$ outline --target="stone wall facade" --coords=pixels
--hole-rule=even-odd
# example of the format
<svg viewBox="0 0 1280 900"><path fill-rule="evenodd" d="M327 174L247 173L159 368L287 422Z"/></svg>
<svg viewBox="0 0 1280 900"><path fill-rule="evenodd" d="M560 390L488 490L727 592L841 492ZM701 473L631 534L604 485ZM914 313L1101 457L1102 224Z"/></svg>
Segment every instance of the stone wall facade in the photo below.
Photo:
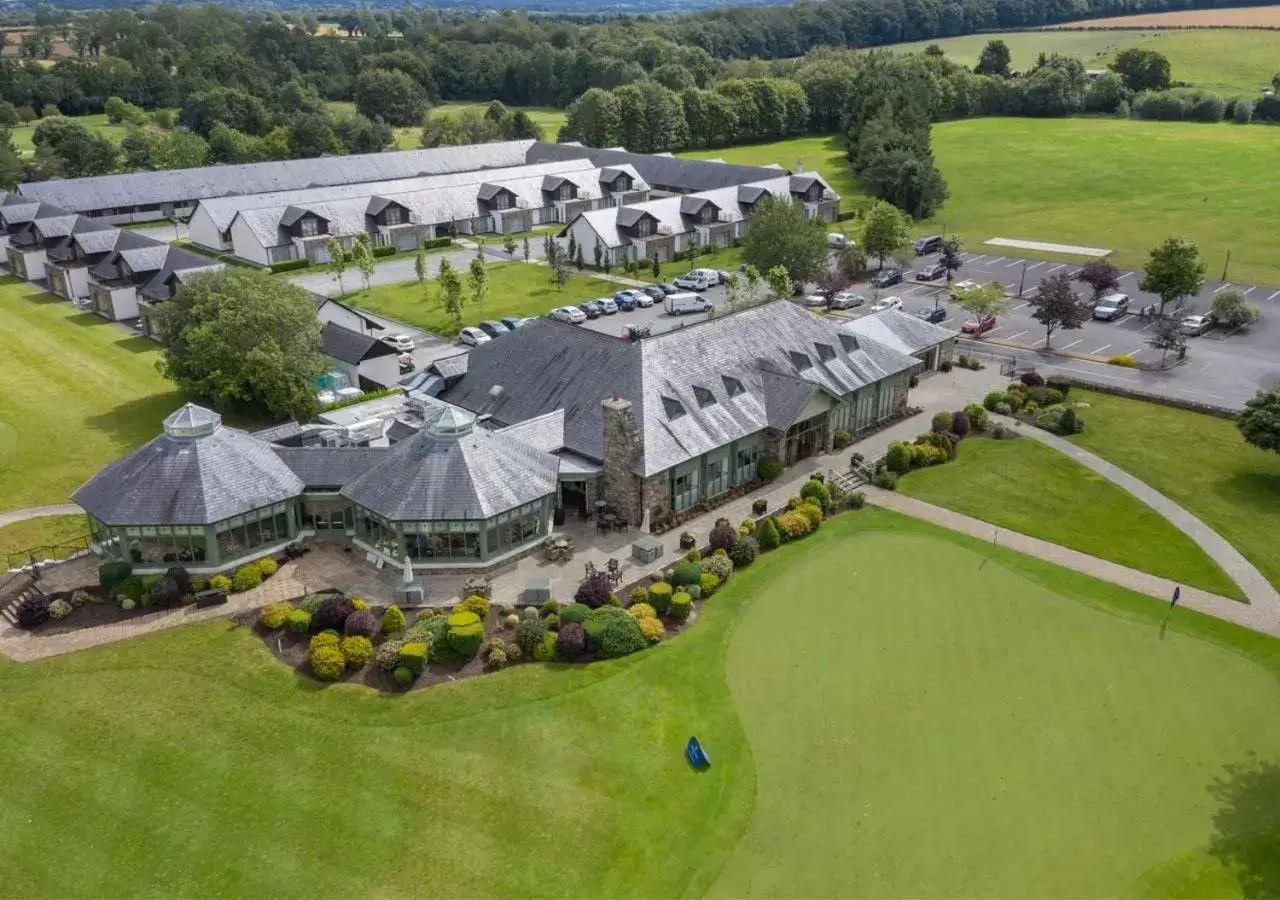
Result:
<svg viewBox="0 0 1280 900"><path fill-rule="evenodd" d="M637 523L642 519L643 509L639 480L633 473L641 452L640 440L632 403L616 395L603 401L603 469L600 484L600 498L633 523Z"/></svg>
<svg viewBox="0 0 1280 900"><path fill-rule="evenodd" d="M670 511L670 496L669 471L665 470L643 479L641 490L643 501L643 509L649 513L651 521L666 516Z"/></svg>

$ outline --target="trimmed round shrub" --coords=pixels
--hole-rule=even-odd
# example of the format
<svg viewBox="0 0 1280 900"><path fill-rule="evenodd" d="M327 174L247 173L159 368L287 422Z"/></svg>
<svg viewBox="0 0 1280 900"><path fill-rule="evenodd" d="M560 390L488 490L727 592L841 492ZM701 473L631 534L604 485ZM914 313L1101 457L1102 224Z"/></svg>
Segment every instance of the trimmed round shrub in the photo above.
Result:
<svg viewBox="0 0 1280 900"><path fill-rule="evenodd" d="M407 686L414 682L416 677L413 671L407 667L402 666L395 668L393 673L393 677L396 683L401 686Z"/></svg>
<svg viewBox="0 0 1280 900"><path fill-rule="evenodd" d="M981 432L986 430L989 422L988 410L979 404L970 404L965 406L964 410L973 431Z"/></svg>
<svg viewBox="0 0 1280 900"><path fill-rule="evenodd" d="M331 646L336 647L340 645L340 636L334 631L328 630L313 635L309 640L308 644L309 650L313 650L318 647L327 646Z"/></svg>
<svg viewBox="0 0 1280 900"><path fill-rule="evenodd" d="M944 433L950 430L953 419L952 413L944 411L940 411L934 414L931 421L931 431L938 433Z"/></svg>
<svg viewBox="0 0 1280 900"><path fill-rule="evenodd" d="M884 490L892 491L897 489L898 475L890 470L883 470L876 473L872 480L873 485Z"/></svg>
<svg viewBox="0 0 1280 900"><path fill-rule="evenodd" d="M54 620L60 620L71 614L73 607L71 603L63 599L56 599L51 602L49 606L49 617Z"/></svg>
<svg viewBox="0 0 1280 900"><path fill-rule="evenodd" d="M544 617L542 621L548 630L557 630L560 626L560 620L558 614L551 614Z"/></svg>
<svg viewBox="0 0 1280 900"><path fill-rule="evenodd" d="M541 662L547 662L552 661L556 658L558 637L554 632L548 632L544 637L543 641L535 648L533 655L534 661Z"/></svg>
<svg viewBox="0 0 1280 900"><path fill-rule="evenodd" d="M726 521L722 524L717 524L712 530L709 537L709 544L713 550L726 549L731 546L737 535L737 530Z"/></svg>
<svg viewBox="0 0 1280 900"><path fill-rule="evenodd" d="M635 618L657 618L657 612L653 606L647 603L637 603L628 608L628 613Z"/></svg>
<svg viewBox="0 0 1280 900"><path fill-rule="evenodd" d="M130 597L123 597L120 601L120 608L124 611L132 611L137 605L137 601Z"/></svg>
<svg viewBox="0 0 1280 900"><path fill-rule="evenodd" d="M445 635L449 648L460 658L466 659L472 657L479 651L484 639L484 624L475 613L468 612L455 612L447 618L448 628Z"/></svg>
<svg viewBox="0 0 1280 900"><path fill-rule="evenodd" d="M370 605L366 600L361 597L352 595L349 598L352 604L357 611L362 611L370 609Z"/></svg>
<svg viewBox="0 0 1280 900"><path fill-rule="evenodd" d="M541 618L540 610L537 607L531 606L523 609L522 618L525 620L532 620L536 621Z"/></svg>
<svg viewBox="0 0 1280 900"><path fill-rule="evenodd" d="M165 573L165 577L173 579L177 587L179 596L193 593L198 589L194 587L194 583L189 573L184 567L178 566L174 566L169 568Z"/></svg>
<svg viewBox="0 0 1280 900"><path fill-rule="evenodd" d="M522 620L515 630L515 639L523 654L532 657L538 645L542 643L548 630L545 624L540 618Z"/></svg>
<svg viewBox="0 0 1280 900"><path fill-rule="evenodd" d="M95 601L94 596L83 590L78 590L73 593L70 601L73 607L78 607Z"/></svg>
<svg viewBox="0 0 1280 900"><path fill-rule="evenodd" d="M113 596L117 586L132 575L132 565L126 561L103 562L98 569L99 584L104 596Z"/></svg>
<svg viewBox="0 0 1280 900"><path fill-rule="evenodd" d="M256 564L248 564L236 570L231 580L231 590L236 593L244 592L257 587L262 583L262 575Z"/></svg>
<svg viewBox="0 0 1280 900"><path fill-rule="evenodd" d="M866 498L865 494L859 491L855 491L848 496L847 501L849 507L854 510L862 509L866 503Z"/></svg>
<svg viewBox="0 0 1280 900"><path fill-rule="evenodd" d="M769 481L774 480L782 474L783 470L783 465L778 459L771 457L761 457L758 462L757 473L760 478Z"/></svg>
<svg viewBox="0 0 1280 900"><path fill-rule="evenodd" d="M760 527L758 542L760 548L766 550L772 550L780 546L782 538L781 534L776 518L771 516L763 521Z"/></svg>
<svg viewBox="0 0 1280 900"><path fill-rule="evenodd" d="M648 597L648 591L643 587L635 587L630 591L628 606L646 602Z"/></svg>
<svg viewBox="0 0 1280 900"><path fill-rule="evenodd" d="M346 659L338 646L324 645L313 649L309 652L308 657L312 671L316 678L325 681L335 681L341 678L346 668Z"/></svg>
<svg viewBox="0 0 1280 900"><path fill-rule="evenodd" d="M177 605L181 600L182 594L176 580L166 575L155 581L150 588L150 599L156 606L168 606Z"/></svg>
<svg viewBox="0 0 1280 900"><path fill-rule="evenodd" d="M652 584L648 591L648 604L660 615L665 614L669 607L674 590L671 584L664 582Z"/></svg>
<svg viewBox="0 0 1280 900"><path fill-rule="evenodd" d="M322 594L314 594L306 596L296 604L297 608L305 611L313 615L319 608L331 595Z"/></svg>
<svg viewBox="0 0 1280 900"><path fill-rule="evenodd" d="M388 634L403 630L407 624L407 620L403 611L396 605L391 605L384 611L380 627L383 634Z"/></svg>
<svg viewBox="0 0 1280 900"><path fill-rule="evenodd" d="M503 627L507 629L514 629L519 623L521 621L519 615L513 612L505 617L503 620Z"/></svg>
<svg viewBox="0 0 1280 900"><path fill-rule="evenodd" d="M367 610L355 610L345 621L343 630L346 635L356 635L370 638L378 632L379 624L374 614Z"/></svg>
<svg viewBox="0 0 1280 900"><path fill-rule="evenodd" d="M558 614L562 608L560 602L554 598L549 598L542 606L542 611L545 615Z"/></svg>
<svg viewBox="0 0 1280 900"><path fill-rule="evenodd" d="M224 575L215 575L209 581L209 588L215 590L226 592L230 591L232 587L232 583L231 579Z"/></svg>
<svg viewBox="0 0 1280 900"><path fill-rule="evenodd" d="M811 531L817 531L824 518L823 509L815 503L802 503L796 508L795 512L808 520Z"/></svg>
<svg viewBox="0 0 1280 900"><path fill-rule="evenodd" d="M892 441L889 446L884 459L888 469L902 475L910 469L912 462L912 453L909 445L901 441Z"/></svg>
<svg viewBox="0 0 1280 900"><path fill-rule="evenodd" d="M504 646L499 645L491 647L488 651L486 659L487 663L492 667L500 669L506 666L508 659Z"/></svg>
<svg viewBox="0 0 1280 900"><path fill-rule="evenodd" d="M278 565L273 557L264 557L254 564L258 570L262 578L265 579L275 574L278 570Z"/></svg>
<svg viewBox="0 0 1280 900"><path fill-rule="evenodd" d="M476 595L472 595L467 597L454 607L454 612L463 611L468 611L474 613L478 618L482 620L486 619L489 613L489 604L486 598Z"/></svg>
<svg viewBox="0 0 1280 900"><path fill-rule="evenodd" d="M692 599L690 595L684 592L673 595L669 616L673 619L679 621L683 621L688 619L692 611Z"/></svg>
<svg viewBox="0 0 1280 900"><path fill-rule="evenodd" d="M405 642L391 640L379 645L374 653L374 663L378 669L389 672L394 672L399 666L399 657Z"/></svg>
<svg viewBox="0 0 1280 900"><path fill-rule="evenodd" d="M341 650L349 665L354 668L362 668L370 661L373 655L373 647L369 638L362 635L352 635L343 639L341 643Z"/></svg>
<svg viewBox="0 0 1280 900"><path fill-rule="evenodd" d="M415 676L421 674L428 660L429 652L428 644L424 642L407 642L400 648L399 657L399 664L409 669Z"/></svg>
<svg viewBox="0 0 1280 900"><path fill-rule="evenodd" d="M665 633L665 629L661 621L655 618L642 618L638 620L638 625L641 633L648 643L653 644L661 641Z"/></svg>
<svg viewBox="0 0 1280 900"><path fill-rule="evenodd" d="M284 627L290 615L295 610L286 602L277 602L268 605L261 610L258 619L259 626L268 630L277 630Z"/></svg>
<svg viewBox="0 0 1280 900"><path fill-rule="evenodd" d="M758 541L752 536L742 536L729 550L729 558L735 568L741 569L751 565L755 560L759 551Z"/></svg>
<svg viewBox="0 0 1280 900"><path fill-rule="evenodd" d="M298 609L294 609L288 613L285 624L285 626L290 632L304 634L310 630L312 618L310 613L304 610Z"/></svg>
<svg viewBox="0 0 1280 900"><path fill-rule="evenodd" d="M696 601L702 598L702 590L700 585L687 585L682 590L690 595L692 600Z"/></svg>
<svg viewBox="0 0 1280 900"><path fill-rule="evenodd" d="M787 541L796 540L808 534L811 528L808 518L794 511L788 511L775 518L781 533Z"/></svg>
<svg viewBox="0 0 1280 900"><path fill-rule="evenodd" d="M1027 372L1020 376L1021 383L1029 388L1040 386L1045 384L1045 379L1039 374L1035 372Z"/></svg>
<svg viewBox="0 0 1280 900"><path fill-rule="evenodd" d="M586 606L592 610L608 604L612 586L606 572L601 571L590 575L581 582L575 593L575 602Z"/></svg>
<svg viewBox="0 0 1280 900"><path fill-rule="evenodd" d="M314 612L312 618L312 627L316 630L331 629L335 631L340 631L344 628L347 618L356 611L354 606L348 598L338 595L329 598L323 601Z"/></svg>
<svg viewBox="0 0 1280 900"><path fill-rule="evenodd" d="M570 622L563 625L556 636L556 654L558 658L568 661L573 661L582 657L586 651L586 636L583 626L577 622Z"/></svg>
<svg viewBox="0 0 1280 900"><path fill-rule="evenodd" d="M643 634L636 619L630 616L608 619L599 637L599 652L603 658L618 658L645 649L649 643Z"/></svg>
<svg viewBox="0 0 1280 900"><path fill-rule="evenodd" d="M1007 403L999 403L993 411L1002 415L1011 415L1013 411L1011 405Z"/></svg>
<svg viewBox="0 0 1280 900"><path fill-rule="evenodd" d="M952 413L950 432L958 437L962 438L969 434L971 427L971 423L967 413L963 410L958 410Z"/></svg>
<svg viewBox="0 0 1280 900"><path fill-rule="evenodd" d="M675 566L672 571L671 584L676 587L693 584L698 584L701 574L701 567L699 563L689 562L683 562Z"/></svg>
<svg viewBox="0 0 1280 900"><path fill-rule="evenodd" d="M724 555L716 555L703 560L701 564L702 570L716 575L722 582L726 581L732 573L734 565L730 556L726 554Z"/></svg>
<svg viewBox="0 0 1280 900"><path fill-rule="evenodd" d="M982 405L989 411L995 411L1000 404L1009 404L1009 394L1003 391L993 391L988 393L985 397Z"/></svg>
<svg viewBox="0 0 1280 900"><path fill-rule="evenodd" d="M625 611L612 607L603 607L592 611L583 625L586 636L588 649L598 652L600 640L608 623L614 618L625 617L629 620L635 621Z"/></svg>
<svg viewBox="0 0 1280 900"><path fill-rule="evenodd" d="M822 509L827 509L831 504L830 492L826 484L814 478L810 478L800 489L800 497L814 501Z"/></svg>
<svg viewBox="0 0 1280 900"><path fill-rule="evenodd" d="M852 436L846 429L836 429L832 435L832 441L833 449L837 451L844 449L852 443Z"/></svg>
<svg viewBox="0 0 1280 900"><path fill-rule="evenodd" d="M515 606L510 604L504 604L499 607L499 616L504 619L516 612Z"/></svg>
<svg viewBox="0 0 1280 900"><path fill-rule="evenodd" d="M1028 394L1029 400L1035 402L1041 407L1048 406L1060 403L1064 400L1062 393L1052 388L1040 386L1029 389Z"/></svg>
<svg viewBox="0 0 1280 900"><path fill-rule="evenodd" d="M709 598L717 591L721 583L719 577L710 572L704 572L701 577L699 586L702 598Z"/></svg>
<svg viewBox="0 0 1280 900"><path fill-rule="evenodd" d="M750 518L743 520L739 527L740 534L747 535L754 535L757 530L757 524L755 520Z"/></svg>
<svg viewBox="0 0 1280 900"><path fill-rule="evenodd" d="M562 624L569 623L581 623L585 620L591 609L584 604L575 603L564 606L560 613L560 619Z"/></svg>

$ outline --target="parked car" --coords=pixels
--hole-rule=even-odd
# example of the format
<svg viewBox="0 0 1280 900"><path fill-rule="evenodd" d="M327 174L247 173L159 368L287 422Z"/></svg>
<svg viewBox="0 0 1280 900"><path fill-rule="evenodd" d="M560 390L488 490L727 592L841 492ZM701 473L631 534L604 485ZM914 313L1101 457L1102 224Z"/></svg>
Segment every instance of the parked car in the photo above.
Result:
<svg viewBox="0 0 1280 900"><path fill-rule="evenodd" d="M575 325L580 325L587 320L587 314L577 306L565 306L553 310L550 315L553 320Z"/></svg>
<svg viewBox="0 0 1280 900"><path fill-rule="evenodd" d="M704 291L711 286L708 280L699 274L695 274L696 270L676 278L674 283L676 287L683 291L692 291L699 292Z"/></svg>
<svg viewBox="0 0 1280 900"><path fill-rule="evenodd" d="M915 280L920 281L932 281L945 276L947 269L940 263L936 263L926 266L915 272Z"/></svg>
<svg viewBox="0 0 1280 900"><path fill-rule="evenodd" d="M921 320L932 323L938 323L944 321L947 317L947 311L945 307L940 306L922 308L915 311L914 315Z"/></svg>
<svg viewBox="0 0 1280 900"><path fill-rule="evenodd" d="M662 301L668 293L662 285L656 284L652 284L639 289L641 293L647 297L652 301Z"/></svg>
<svg viewBox="0 0 1280 900"><path fill-rule="evenodd" d="M384 342L401 352L411 352L415 347L414 340L407 335L398 334L384 336L380 339Z"/></svg>
<svg viewBox="0 0 1280 900"><path fill-rule="evenodd" d="M704 312L712 308L711 303L704 298L695 293L679 293L667 297L665 303L665 311L671 315L681 315L687 313Z"/></svg>
<svg viewBox="0 0 1280 900"><path fill-rule="evenodd" d="M597 300L581 302L578 307L585 315L589 319L595 319L603 316L603 311Z"/></svg>
<svg viewBox="0 0 1280 900"><path fill-rule="evenodd" d="M1189 336L1201 336L1217 325L1217 318L1211 313L1203 315L1190 315L1182 319L1179 326L1179 331L1183 334Z"/></svg>
<svg viewBox="0 0 1280 900"><path fill-rule="evenodd" d="M468 326L461 329L459 333L459 341L464 344L475 347L490 342L491 337L480 328Z"/></svg>
<svg viewBox="0 0 1280 900"><path fill-rule="evenodd" d="M632 324L628 323L623 325L621 336L624 340L637 341L650 336L652 330L650 325L646 324L642 325Z"/></svg>
<svg viewBox="0 0 1280 900"><path fill-rule="evenodd" d="M1100 298L1094 307L1092 317L1096 320L1113 321L1123 316L1128 311L1129 299L1126 294L1116 293L1111 293Z"/></svg>
<svg viewBox="0 0 1280 900"><path fill-rule="evenodd" d="M509 330L514 331L528 323L532 319L525 317L504 317L501 321Z"/></svg>
<svg viewBox="0 0 1280 900"><path fill-rule="evenodd" d="M680 292L680 289L673 284L669 283L658 283L653 286L662 290L664 297Z"/></svg>
<svg viewBox="0 0 1280 900"><path fill-rule="evenodd" d="M989 315L978 320L969 320L963 323L961 331L966 334L980 335L992 330L997 327L997 317L993 315Z"/></svg>
<svg viewBox="0 0 1280 900"><path fill-rule="evenodd" d="M479 328L491 338L497 338L508 333L513 329L508 328L503 322L492 320L487 320L480 323Z"/></svg>
<svg viewBox="0 0 1280 900"><path fill-rule="evenodd" d="M397 361L400 374L406 374L413 371L416 366L412 354L408 353L402 353L397 356Z"/></svg>
<svg viewBox="0 0 1280 900"><path fill-rule="evenodd" d="M811 294L803 298L803 303L806 307L817 308L826 308L828 304L827 298L821 294Z"/></svg>
<svg viewBox="0 0 1280 900"><path fill-rule="evenodd" d="M978 283L970 280L965 280L953 283L951 287L951 295L953 299L957 297L961 293L981 287Z"/></svg>
<svg viewBox="0 0 1280 900"><path fill-rule="evenodd" d="M861 306L866 302L866 298L861 295L848 291L842 291L834 295L831 304L832 309L840 310L849 309Z"/></svg>
<svg viewBox="0 0 1280 900"><path fill-rule="evenodd" d="M887 287L901 283L903 275L902 270L895 268L886 268L879 271L872 277L871 281L872 287L882 288Z"/></svg>
<svg viewBox="0 0 1280 900"><path fill-rule="evenodd" d="M600 298L595 301L601 309L602 314L607 315L613 315L617 313L620 308L614 299L609 296L604 298Z"/></svg>
<svg viewBox="0 0 1280 900"><path fill-rule="evenodd" d="M691 270L688 274L700 276L706 281L709 286L714 286L722 284L727 280L729 274L719 270L707 268L699 268Z"/></svg>
<svg viewBox="0 0 1280 900"><path fill-rule="evenodd" d="M870 308L870 312L875 313L890 309L901 309L903 305L902 299L895 296L881 298L875 301Z"/></svg>
<svg viewBox="0 0 1280 900"><path fill-rule="evenodd" d="M931 235L919 239L914 243L913 248L916 255L920 256L941 250L943 242L942 236L938 235Z"/></svg>
<svg viewBox="0 0 1280 900"><path fill-rule="evenodd" d="M845 235L840 233L827 233L827 243L830 248L837 249L841 249L853 242Z"/></svg>

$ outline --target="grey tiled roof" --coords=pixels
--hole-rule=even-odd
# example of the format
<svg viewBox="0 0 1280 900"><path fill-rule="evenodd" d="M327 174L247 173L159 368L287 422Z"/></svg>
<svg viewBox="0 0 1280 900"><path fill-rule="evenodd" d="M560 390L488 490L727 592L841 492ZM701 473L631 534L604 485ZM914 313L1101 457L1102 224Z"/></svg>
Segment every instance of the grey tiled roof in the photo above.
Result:
<svg viewBox="0 0 1280 900"><path fill-rule="evenodd" d="M273 451L295 475L309 488L342 486L356 479L387 458L390 448L344 447L295 447L275 446Z"/></svg>
<svg viewBox="0 0 1280 900"><path fill-rule="evenodd" d="M36 218L32 223L42 237L47 240L51 238L64 237L71 234L81 216L73 213Z"/></svg>
<svg viewBox="0 0 1280 900"><path fill-rule="evenodd" d="M934 346L949 339L957 337L958 331L942 327L900 310L892 309L861 317L842 326L842 331L857 336L870 338L904 353L913 354Z"/></svg>
<svg viewBox="0 0 1280 900"><path fill-rule="evenodd" d="M432 366L440 376L447 379L463 375L468 371L469 353L463 353L436 360Z"/></svg>
<svg viewBox="0 0 1280 900"><path fill-rule="evenodd" d="M357 332L332 322L326 322L322 333L323 351L327 355L343 362L357 365L366 359L397 354L395 348L368 335Z"/></svg>
<svg viewBox="0 0 1280 900"><path fill-rule="evenodd" d="M453 520L487 519L556 492L559 459L520 441L475 427L460 435L443 435L430 425L387 450L383 460L343 488L342 495L392 521Z"/></svg>
<svg viewBox="0 0 1280 900"><path fill-rule="evenodd" d="M680 200L680 213L684 215L696 215L708 204L712 202L709 198L698 196L682 196Z"/></svg>
<svg viewBox="0 0 1280 900"><path fill-rule="evenodd" d="M563 408L565 448L595 461L603 458L602 401L615 394L631 401L644 444L640 474L650 475L768 427L784 428L818 387L839 398L884 378L917 367L919 361L866 337L851 351L840 341L837 323L782 300L633 343L544 319L529 323L514 334L471 350L467 373L442 399L480 413L490 413L499 424L514 424ZM730 397L722 376L735 377L745 390ZM678 401L685 414L670 416L664 399ZM713 402L703 406L693 388L700 388ZM798 368L793 353L808 357L806 368ZM830 348L830 359L820 358L817 344ZM489 392L496 384L504 389L496 402Z"/></svg>
<svg viewBox="0 0 1280 900"><path fill-rule="evenodd" d="M198 168L27 183L18 186L24 196L58 204L71 212L185 201L225 196L394 179L522 164L532 142L525 140L466 146Z"/></svg>
<svg viewBox="0 0 1280 900"><path fill-rule="evenodd" d="M545 452L551 452L561 449L564 445L564 410L555 410L549 413L501 429L495 433L513 438Z"/></svg>
<svg viewBox="0 0 1280 900"><path fill-rule="evenodd" d="M220 425L201 437L175 437L165 433L133 452L109 464L73 494L71 498L89 514L110 525L190 525L209 524L297 496L303 489L302 481L277 457L270 444L236 429Z"/></svg>
<svg viewBox="0 0 1280 900"><path fill-rule="evenodd" d="M755 203L768 192L763 186L757 185L743 185L738 187L738 199L741 204L751 205Z"/></svg>
<svg viewBox="0 0 1280 900"><path fill-rule="evenodd" d="M675 187L685 191L700 191L760 181L777 176L777 171L765 168L628 152L624 150L594 149L568 144L551 144L540 142L531 146L526 157L530 163L586 157L599 167L614 167L630 164L644 181L653 186Z"/></svg>

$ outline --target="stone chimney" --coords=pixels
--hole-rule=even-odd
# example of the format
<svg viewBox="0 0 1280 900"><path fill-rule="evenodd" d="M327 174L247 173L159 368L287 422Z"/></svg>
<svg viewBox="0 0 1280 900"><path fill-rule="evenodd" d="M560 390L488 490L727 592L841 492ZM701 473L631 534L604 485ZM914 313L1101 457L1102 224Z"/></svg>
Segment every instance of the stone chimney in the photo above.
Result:
<svg viewBox="0 0 1280 900"><path fill-rule="evenodd" d="M639 481L633 470L640 456L640 440L631 402L616 395L603 401L603 472L600 497L634 526L638 526L642 514Z"/></svg>

